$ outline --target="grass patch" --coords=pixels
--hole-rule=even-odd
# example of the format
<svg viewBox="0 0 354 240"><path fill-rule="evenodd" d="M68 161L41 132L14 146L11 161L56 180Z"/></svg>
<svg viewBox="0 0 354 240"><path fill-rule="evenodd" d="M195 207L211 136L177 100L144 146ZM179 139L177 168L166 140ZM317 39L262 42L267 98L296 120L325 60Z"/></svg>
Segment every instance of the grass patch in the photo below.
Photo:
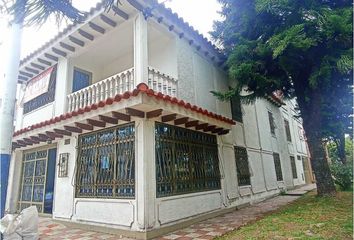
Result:
<svg viewBox="0 0 354 240"><path fill-rule="evenodd" d="M343 240L348 239L353 239L353 192L338 192L336 197L325 197L321 198L317 197L315 192L311 192L292 203L284 207L278 211L267 216L254 223L252 223L218 238L214 239L223 240L232 240L275 239L283 240L284 239L314 239L318 240L323 239Z"/></svg>

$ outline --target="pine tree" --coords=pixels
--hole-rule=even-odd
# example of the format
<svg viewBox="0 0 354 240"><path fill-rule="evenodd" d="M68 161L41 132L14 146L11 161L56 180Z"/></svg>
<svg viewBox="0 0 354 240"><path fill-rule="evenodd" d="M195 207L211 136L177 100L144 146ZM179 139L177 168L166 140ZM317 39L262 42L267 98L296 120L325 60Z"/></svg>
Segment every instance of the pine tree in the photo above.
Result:
<svg viewBox="0 0 354 240"><path fill-rule="evenodd" d="M248 103L268 95L277 90L281 90L286 98L292 98L296 97L306 133L312 159L312 166L316 176L318 195L330 195L335 193L335 188L325 156L322 139L339 129L336 125L340 122L341 129L346 129L348 116L346 111L342 114L340 109L346 105L351 109L351 100L343 96L351 95L350 87L352 83L353 68L352 61L353 46L352 2L345 0L218 0L222 5L222 13L224 20L215 23L212 35L221 46L227 58L226 62L230 78L236 82L236 86L227 93L214 93L221 99L229 98L234 95L238 95L243 88L247 89L249 95L241 97L243 102Z"/></svg>

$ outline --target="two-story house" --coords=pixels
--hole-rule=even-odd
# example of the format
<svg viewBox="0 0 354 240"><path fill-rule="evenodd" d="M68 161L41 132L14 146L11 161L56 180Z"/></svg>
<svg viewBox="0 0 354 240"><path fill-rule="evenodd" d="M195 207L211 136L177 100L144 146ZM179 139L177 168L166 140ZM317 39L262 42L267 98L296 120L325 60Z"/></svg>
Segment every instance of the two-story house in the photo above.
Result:
<svg viewBox="0 0 354 240"><path fill-rule="evenodd" d="M302 125L291 117L294 106L284 102L275 95L250 105L242 105L236 98L228 102L221 102L211 95L210 90L225 91L230 85L218 49L170 10L152 0L121 0L121 6L107 11L99 4L91 10L84 23L71 25L37 50L22 60L18 78L25 86L19 95L7 198L7 209L11 211L20 210L32 205L36 206L39 212L50 216L54 219L87 226L103 231L107 230L139 238L150 238L202 219L233 210L237 207L276 195L282 190L304 183L302 162L295 158L308 156L306 149L298 149L299 135L293 132ZM291 123L291 142L286 134ZM284 126L284 119L288 119L288 127Z"/></svg>

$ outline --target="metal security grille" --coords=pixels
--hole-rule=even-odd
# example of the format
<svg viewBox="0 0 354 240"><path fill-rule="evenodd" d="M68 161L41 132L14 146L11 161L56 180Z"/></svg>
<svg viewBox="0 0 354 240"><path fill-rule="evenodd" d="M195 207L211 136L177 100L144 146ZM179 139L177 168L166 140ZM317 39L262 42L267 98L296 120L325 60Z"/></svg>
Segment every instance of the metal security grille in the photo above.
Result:
<svg viewBox="0 0 354 240"><path fill-rule="evenodd" d="M24 154L23 167L23 174L22 187L20 199L19 204L20 210L28 207L33 205L37 207L38 212L43 212L44 189L45 185L46 173L47 150L40 151L36 151Z"/></svg>
<svg viewBox="0 0 354 240"><path fill-rule="evenodd" d="M297 179L298 178L297 175L297 171L296 167L295 158L294 156L290 156L291 167L292 171L293 179Z"/></svg>
<svg viewBox="0 0 354 240"><path fill-rule="evenodd" d="M79 136L77 165L76 184L76 197L99 198L134 198L135 196L135 130L134 123L115 127L86 134Z"/></svg>
<svg viewBox="0 0 354 240"><path fill-rule="evenodd" d="M277 181L282 181L283 179L280 157L278 153L273 153L273 157L274 161L275 169Z"/></svg>
<svg viewBox="0 0 354 240"><path fill-rule="evenodd" d="M274 118L272 112L269 112L268 110L268 116L270 128L270 131L272 135L275 135L275 127L276 129Z"/></svg>
<svg viewBox="0 0 354 240"><path fill-rule="evenodd" d="M55 65L54 68L51 74L49 82L48 91L37 97L23 104L23 113L25 114L30 112L36 109L49 103L54 101L55 97L56 77L57 68Z"/></svg>
<svg viewBox="0 0 354 240"><path fill-rule="evenodd" d="M286 135L287 141L291 142L292 141L291 136L290 128L289 123L289 121L285 120L284 119L284 123Z"/></svg>
<svg viewBox="0 0 354 240"><path fill-rule="evenodd" d="M182 194L196 192L220 189L220 176L218 154L217 143L216 136L160 123L156 123L155 128L156 177L157 179L157 197L162 197Z"/></svg>
<svg viewBox="0 0 354 240"><path fill-rule="evenodd" d="M243 122L242 113L241 103L240 98L239 96L233 96L230 100L232 116L232 119L239 122Z"/></svg>
<svg viewBox="0 0 354 240"><path fill-rule="evenodd" d="M248 157L246 148L240 147L235 147L234 150L235 152L236 166L238 181L238 185L241 186L251 185L250 176L250 172L249 168Z"/></svg>
<svg viewBox="0 0 354 240"><path fill-rule="evenodd" d="M44 149L42 148L40 149L35 149L24 152L22 166L22 177L20 194L18 203L18 207L20 211L30 206L36 206L39 213L52 213L52 204L54 188L54 173L55 169L56 149L54 148L48 148Z"/></svg>

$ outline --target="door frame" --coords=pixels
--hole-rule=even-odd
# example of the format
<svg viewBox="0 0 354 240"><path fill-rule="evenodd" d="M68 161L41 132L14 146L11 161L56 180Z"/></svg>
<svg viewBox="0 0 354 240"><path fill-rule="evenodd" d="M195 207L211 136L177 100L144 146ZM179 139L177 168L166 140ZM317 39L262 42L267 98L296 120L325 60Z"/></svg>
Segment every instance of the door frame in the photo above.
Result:
<svg viewBox="0 0 354 240"><path fill-rule="evenodd" d="M27 153L38 151L47 150L46 166L45 173L45 179L43 195L43 199L41 203L42 205L42 211L44 211L45 192L46 182L47 184L48 164L48 159L49 155L48 154L50 149L56 149L56 153L58 153L58 147L56 143L52 144L50 144L33 148L27 149L22 152L21 167L20 179L19 190L18 194L17 207L16 208L18 212L22 211L21 208L22 199L23 185L24 181L23 180L25 167L24 166L24 159ZM54 207L55 191L56 183L55 185L56 180L57 162L58 155L55 159L54 172L54 181L53 188L52 213L37 212L41 216L52 216L53 211ZM33 198L33 187L34 183L32 183L32 193L31 198ZM36 202L30 201L31 203L35 203Z"/></svg>

